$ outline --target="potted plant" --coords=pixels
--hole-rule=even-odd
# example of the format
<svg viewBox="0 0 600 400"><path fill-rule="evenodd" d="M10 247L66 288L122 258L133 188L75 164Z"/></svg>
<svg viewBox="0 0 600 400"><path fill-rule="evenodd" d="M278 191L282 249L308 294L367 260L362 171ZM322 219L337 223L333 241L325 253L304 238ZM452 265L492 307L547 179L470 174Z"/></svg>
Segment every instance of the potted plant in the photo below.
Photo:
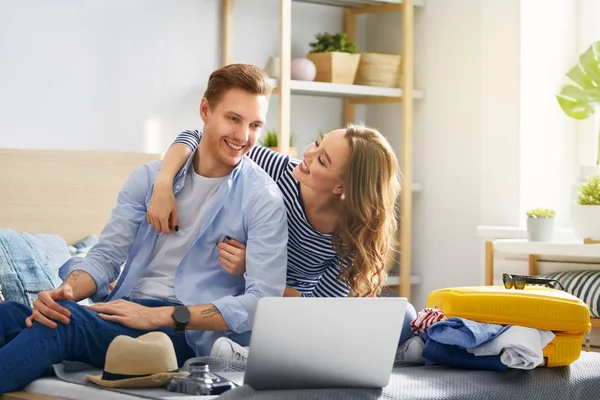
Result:
<svg viewBox="0 0 600 400"><path fill-rule="evenodd" d="M347 33L343 32L332 34L324 32L315 35L316 41L308 43L311 49L306 57L315 64L317 72L314 81L347 84L353 84L361 57L356 50L356 44L348 39Z"/></svg>
<svg viewBox="0 0 600 400"><path fill-rule="evenodd" d="M276 130L266 130L265 135L262 139L259 140L259 145L269 148L275 151L279 152L278 143L278 136ZM294 145L295 136L293 132L290 136L290 142L289 155L293 158L297 158L297 153L298 155L297 149Z"/></svg>
<svg viewBox="0 0 600 400"><path fill-rule="evenodd" d="M579 57L577 64L570 69L566 75L568 79L566 84L562 87L559 93L556 97L561 108L567 116L579 120L585 120L594 114L596 109L600 103L600 41L596 41L583 53ZM580 176L582 180L588 176L600 173L600 131L596 152L596 165L581 167Z"/></svg>
<svg viewBox="0 0 600 400"><path fill-rule="evenodd" d="M572 209L572 218L573 228L575 236L581 239L596 240L600 240L600 174L596 174L588 177L585 183L580 183L576 201Z"/></svg>
<svg viewBox="0 0 600 400"><path fill-rule="evenodd" d="M538 242L548 242L552 240L554 229L554 223L555 211L551 209L539 208L533 209L526 212L527 216L527 236L529 241Z"/></svg>

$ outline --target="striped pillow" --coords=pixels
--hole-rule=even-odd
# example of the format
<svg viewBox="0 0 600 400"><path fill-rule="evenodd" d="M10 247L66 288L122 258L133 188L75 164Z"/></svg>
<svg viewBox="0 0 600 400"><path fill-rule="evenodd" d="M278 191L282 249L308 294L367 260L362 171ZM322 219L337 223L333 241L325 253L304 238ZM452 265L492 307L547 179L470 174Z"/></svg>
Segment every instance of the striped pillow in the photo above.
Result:
<svg viewBox="0 0 600 400"><path fill-rule="evenodd" d="M541 278L553 279L557 280L565 287L565 291L579 298L587 304L590 310L590 317L595 318L600 317L600 270L582 270L578 271L574 271L556 272L540 275Z"/></svg>

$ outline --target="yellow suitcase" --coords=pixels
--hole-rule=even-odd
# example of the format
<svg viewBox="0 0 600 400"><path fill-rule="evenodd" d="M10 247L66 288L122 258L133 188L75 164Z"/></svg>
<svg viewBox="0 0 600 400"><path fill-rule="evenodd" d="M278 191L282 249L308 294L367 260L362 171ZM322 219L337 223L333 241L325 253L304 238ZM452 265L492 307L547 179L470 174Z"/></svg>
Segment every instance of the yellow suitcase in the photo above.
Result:
<svg viewBox="0 0 600 400"><path fill-rule="evenodd" d="M546 367L567 366L578 359L582 350L582 343L586 338L588 351L591 326L589 307L580 299L564 291L538 286L528 286L521 290L507 289L502 286L478 286L440 289L429 294L427 307L440 309L447 317L460 317L483 323L506 325L518 325L537 329L553 331L556 336L543 350Z"/></svg>

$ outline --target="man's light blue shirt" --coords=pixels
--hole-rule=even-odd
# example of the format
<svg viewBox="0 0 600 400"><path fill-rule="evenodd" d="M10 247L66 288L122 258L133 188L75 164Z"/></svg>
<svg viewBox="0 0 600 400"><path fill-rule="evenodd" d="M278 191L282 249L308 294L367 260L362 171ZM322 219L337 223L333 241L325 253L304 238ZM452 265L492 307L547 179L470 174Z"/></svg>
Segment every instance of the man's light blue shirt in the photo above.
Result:
<svg viewBox="0 0 600 400"><path fill-rule="evenodd" d="M242 333L251 330L258 300L263 297L283 295L286 279L288 228L286 212L282 195L273 180L256 164L245 156L235 169L220 185L214 199L206 212L195 243L179 264L175 277L175 294L181 303L188 306L212 303L218 308L231 332ZM59 273L63 281L72 270L84 270L92 276L98 289L92 300L114 300L128 296L148 265L152 250L159 235L146 221L146 212L160 167L161 160L141 165L130 175L120 193L109 220L103 230L98 243L90 251L85 258L73 258L62 266ZM218 260L218 243L224 240L227 235L246 245L246 272L241 278L222 270ZM186 330L187 342L199 356L208 355L215 340L228 332L194 331ZM185 177L196 153L193 153L174 179L174 193L180 191L185 183ZM118 279L123 262L127 262L116 287L108 296L108 285Z"/></svg>

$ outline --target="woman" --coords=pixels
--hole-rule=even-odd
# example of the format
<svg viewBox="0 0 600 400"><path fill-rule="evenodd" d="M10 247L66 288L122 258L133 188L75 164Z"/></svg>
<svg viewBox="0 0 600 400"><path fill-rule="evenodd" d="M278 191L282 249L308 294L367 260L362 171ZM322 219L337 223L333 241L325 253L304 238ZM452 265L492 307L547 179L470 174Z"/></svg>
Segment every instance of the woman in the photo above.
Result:
<svg viewBox="0 0 600 400"><path fill-rule="evenodd" d="M377 130L361 125L350 125L345 129L334 130L309 146L303 155L303 160L296 160L263 147L255 146L247 155L271 176L283 193L287 210L289 230L287 284L284 296L325 297L371 297L379 294L387 277L388 258L394 250L393 238L397 227L396 201L400 191L399 171L397 159L388 141ZM148 221L158 231L165 233L178 228L176 203L172 188L174 177L200 142L202 136L196 131L185 131L180 134L165 156L148 210ZM230 273L240 275L244 272L244 245L229 237L225 243L219 243L221 266ZM409 324L415 316L414 308L409 304L400 342L412 336Z"/></svg>

